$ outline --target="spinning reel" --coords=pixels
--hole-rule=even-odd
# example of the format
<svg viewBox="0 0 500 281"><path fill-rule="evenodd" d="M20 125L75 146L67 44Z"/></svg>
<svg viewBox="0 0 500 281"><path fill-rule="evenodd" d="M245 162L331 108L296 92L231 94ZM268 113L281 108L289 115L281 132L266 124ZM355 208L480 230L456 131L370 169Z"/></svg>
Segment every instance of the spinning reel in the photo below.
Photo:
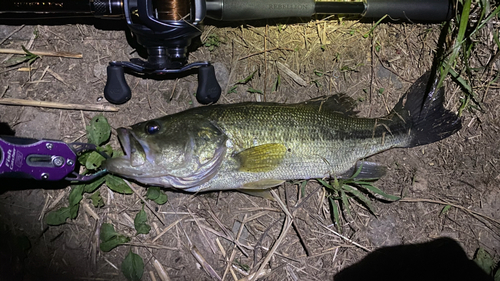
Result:
<svg viewBox="0 0 500 281"><path fill-rule="evenodd" d="M201 23L205 17L226 21L238 21L288 17L310 17L315 14L354 14L369 18L380 18L386 15L391 19L422 22L439 22L451 18L453 8L450 0L366 0L362 2L346 2L303 0L50 0L46 2L39 2L35 0L12 0L12 2L4 2L0 8L0 14L32 13L49 15L54 13L75 14L91 14L99 18L124 17L128 26L137 39L138 43L146 48L148 55L147 61L135 58L128 61L112 61L107 68L107 80L104 92L105 97L110 103L121 104L131 99L131 91L124 77L125 68L138 74L161 75L175 73L181 73L194 68L198 68L198 88L196 98L202 104L214 103L220 98L221 90L216 78L213 65L206 61L187 63L187 49L193 39L201 34Z"/></svg>

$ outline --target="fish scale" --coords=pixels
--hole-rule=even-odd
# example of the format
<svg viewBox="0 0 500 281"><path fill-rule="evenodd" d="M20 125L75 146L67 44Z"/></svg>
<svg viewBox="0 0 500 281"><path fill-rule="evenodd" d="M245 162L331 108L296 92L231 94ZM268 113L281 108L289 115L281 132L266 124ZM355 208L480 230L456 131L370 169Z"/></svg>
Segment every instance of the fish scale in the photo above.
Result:
<svg viewBox="0 0 500 281"><path fill-rule="evenodd" d="M304 179L329 177L333 175L340 177L353 166L357 160L393 147L406 145L409 138L407 132L400 131L392 135L388 133L385 127L379 127L373 136L373 130L377 122L382 123L381 119L358 118L346 117L339 113L325 111L311 106L291 105L283 107L272 104L253 104L249 103L233 107L229 110L223 106L213 109L210 118L221 131L230 136L234 143L240 144L230 151L222 165L219 173L211 180L196 189L203 190L235 189L246 183L256 182L262 179ZM287 148L287 152L280 165L274 170L267 172L241 172L237 161L231 161L231 155L249 148L270 143L281 143ZM382 144L382 136L385 132L386 138ZM294 126L285 126L293 122ZM384 123L390 122L384 119Z"/></svg>

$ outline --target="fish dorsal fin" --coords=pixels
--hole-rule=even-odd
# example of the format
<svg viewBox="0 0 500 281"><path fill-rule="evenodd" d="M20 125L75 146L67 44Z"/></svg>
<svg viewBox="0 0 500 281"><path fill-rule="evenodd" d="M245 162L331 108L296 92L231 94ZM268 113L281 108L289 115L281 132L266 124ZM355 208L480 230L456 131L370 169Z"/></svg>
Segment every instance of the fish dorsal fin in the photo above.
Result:
<svg viewBox="0 0 500 281"><path fill-rule="evenodd" d="M354 109L356 105L356 101L354 99L343 93L339 93L331 96L325 96L312 99L308 101L301 103L306 106L311 106L317 108L319 112L335 112L343 114L347 116L354 116L358 113Z"/></svg>
<svg viewBox="0 0 500 281"><path fill-rule="evenodd" d="M239 170L243 172L267 172L275 169L282 161L287 151L286 147L282 144L274 143L265 144L249 148L242 151L235 155L235 158L240 162L240 166Z"/></svg>
<svg viewBox="0 0 500 281"><path fill-rule="evenodd" d="M266 190L281 184L285 181L284 180L276 179L262 179L257 181L246 183L240 188L244 191L259 191Z"/></svg>

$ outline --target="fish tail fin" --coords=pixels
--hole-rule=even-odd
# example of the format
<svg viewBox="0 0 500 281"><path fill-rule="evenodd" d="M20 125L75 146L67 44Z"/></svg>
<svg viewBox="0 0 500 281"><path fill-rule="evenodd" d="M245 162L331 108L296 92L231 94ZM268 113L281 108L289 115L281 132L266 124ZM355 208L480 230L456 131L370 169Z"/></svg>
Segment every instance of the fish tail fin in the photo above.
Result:
<svg viewBox="0 0 500 281"><path fill-rule="evenodd" d="M454 113L444 108L444 87L437 89L437 78L430 82L431 76L430 72L426 72L411 86L407 92L393 109L393 113L403 119L410 135L410 140L405 147L413 147L428 144L439 141L452 135L462 128L461 119Z"/></svg>

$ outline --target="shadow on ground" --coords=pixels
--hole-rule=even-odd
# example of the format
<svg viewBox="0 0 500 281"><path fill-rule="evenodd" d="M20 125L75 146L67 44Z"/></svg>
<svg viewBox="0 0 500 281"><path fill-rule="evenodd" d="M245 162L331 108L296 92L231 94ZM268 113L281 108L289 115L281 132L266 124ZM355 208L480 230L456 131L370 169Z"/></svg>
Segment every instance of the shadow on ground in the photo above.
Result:
<svg viewBox="0 0 500 281"><path fill-rule="evenodd" d="M440 238L429 242L420 244L406 245L402 245L380 248L369 254L361 261L351 266L340 271L334 278L335 281L381 280L388 281L398 281L402 280L409 281L418 280L435 281L433 280L476 281L488 281L493 280L473 261L469 259L460 245L454 240L450 238Z"/></svg>

